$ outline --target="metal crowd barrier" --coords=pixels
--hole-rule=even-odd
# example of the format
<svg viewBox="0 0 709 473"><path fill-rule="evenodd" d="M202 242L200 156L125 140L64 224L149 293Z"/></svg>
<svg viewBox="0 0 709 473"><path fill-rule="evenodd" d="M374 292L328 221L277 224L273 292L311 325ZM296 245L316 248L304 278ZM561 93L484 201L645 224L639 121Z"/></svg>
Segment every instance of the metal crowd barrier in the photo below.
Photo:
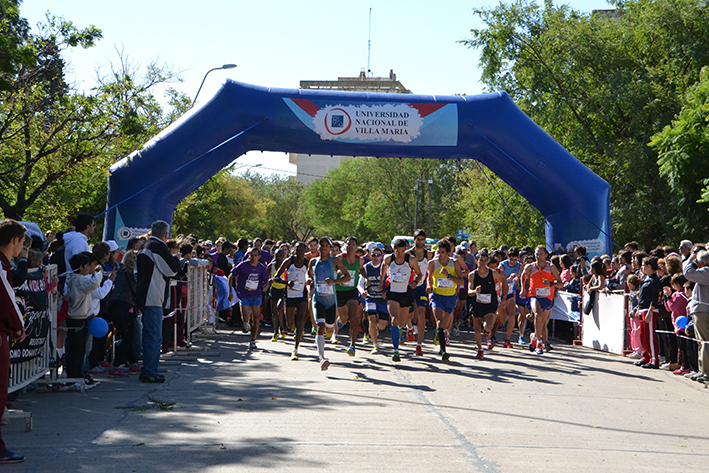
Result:
<svg viewBox="0 0 709 473"><path fill-rule="evenodd" d="M186 336L188 343L191 339L193 333L208 322L208 317L214 310L214 286L206 265L199 265L195 266L189 265L187 273L187 304L185 321L186 327Z"/></svg>
<svg viewBox="0 0 709 473"><path fill-rule="evenodd" d="M58 292L55 290L48 294L48 306L47 310L51 321L50 332L39 356L23 362L15 363L11 363L8 392L10 393L21 389L43 377L52 370L51 365L56 362L57 354L55 349L57 340L57 318ZM57 276L57 265L50 265L45 267L45 271L46 281L51 282L54 277Z"/></svg>

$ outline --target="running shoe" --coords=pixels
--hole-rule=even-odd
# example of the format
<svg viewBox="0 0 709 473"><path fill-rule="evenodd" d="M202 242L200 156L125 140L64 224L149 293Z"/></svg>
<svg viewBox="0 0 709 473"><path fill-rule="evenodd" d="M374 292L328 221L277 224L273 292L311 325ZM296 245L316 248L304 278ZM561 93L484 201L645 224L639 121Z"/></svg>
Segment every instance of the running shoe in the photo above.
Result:
<svg viewBox="0 0 709 473"><path fill-rule="evenodd" d="M355 351L355 347L352 345L350 345L347 351L347 353L350 357L354 357L356 352Z"/></svg>
<svg viewBox="0 0 709 473"><path fill-rule="evenodd" d="M678 375L683 375L687 373L690 373L691 371L682 366L683 367L681 367L673 372L673 374Z"/></svg>
<svg viewBox="0 0 709 473"><path fill-rule="evenodd" d="M278 340L278 333L274 333L271 339L272 342L277 342Z"/></svg>
<svg viewBox="0 0 709 473"><path fill-rule="evenodd" d="M438 334L438 330L434 330L434 345L438 346L440 342L439 343Z"/></svg>
<svg viewBox="0 0 709 473"><path fill-rule="evenodd" d="M459 336L460 335L459 328L457 324L454 324L451 329L451 335L455 336Z"/></svg>
<svg viewBox="0 0 709 473"><path fill-rule="evenodd" d="M249 349L253 350L257 349L256 341L252 340L249 345Z"/></svg>
<svg viewBox="0 0 709 473"><path fill-rule="evenodd" d="M321 371L325 371L329 369L330 364L329 360L325 359L323 359L320 361Z"/></svg>
<svg viewBox="0 0 709 473"><path fill-rule="evenodd" d="M145 383L164 383L165 381L165 377L160 375L153 375L141 374L139 377L139 381Z"/></svg>
<svg viewBox="0 0 709 473"><path fill-rule="evenodd" d="M317 331L316 327L312 327L311 331L311 335L317 335Z"/></svg>
<svg viewBox="0 0 709 473"><path fill-rule="evenodd" d="M336 322L338 329L340 329L344 327L344 325L341 321L339 317L338 317L336 321Z"/></svg>
<svg viewBox="0 0 709 473"><path fill-rule="evenodd" d="M476 359L483 359L484 357L484 350L480 349L479 349L477 353Z"/></svg>
<svg viewBox="0 0 709 473"><path fill-rule="evenodd" d="M112 366L113 365L109 362L105 360L103 360L99 362L99 366L106 368L111 368Z"/></svg>
<svg viewBox="0 0 709 473"><path fill-rule="evenodd" d="M88 371L91 374L102 374L107 372L108 370L108 368L98 365Z"/></svg>
<svg viewBox="0 0 709 473"><path fill-rule="evenodd" d="M380 352L380 350L378 346L376 344L372 350L371 350L370 354L374 354L373 355L381 353Z"/></svg>
<svg viewBox="0 0 709 473"><path fill-rule="evenodd" d="M414 332L412 328L408 328L407 331L407 338L409 342L413 342L415 341L415 337Z"/></svg>
<svg viewBox="0 0 709 473"><path fill-rule="evenodd" d="M547 342L546 348L545 348L547 353L548 352L549 352L553 350L553 347L548 343Z"/></svg>
<svg viewBox="0 0 709 473"><path fill-rule="evenodd" d="M536 345L536 349L535 353L538 355L540 355L544 353L543 344L541 343L537 343Z"/></svg>
<svg viewBox="0 0 709 473"><path fill-rule="evenodd" d="M297 361L299 359L298 356L297 350L293 350L291 356L291 360L293 361Z"/></svg>
<svg viewBox="0 0 709 473"><path fill-rule="evenodd" d="M331 332L326 332L325 336L327 340L332 338L334 334Z"/></svg>
<svg viewBox="0 0 709 473"><path fill-rule="evenodd" d="M244 322L243 325L243 333L249 333L251 329L251 324L248 322Z"/></svg>
<svg viewBox="0 0 709 473"><path fill-rule="evenodd" d="M278 337L281 339L285 339L286 338L286 334L283 330L279 329L278 333Z"/></svg>
<svg viewBox="0 0 709 473"><path fill-rule="evenodd" d="M522 334L519 337L518 344L522 345L526 345L528 343Z"/></svg>
<svg viewBox="0 0 709 473"><path fill-rule="evenodd" d="M140 374L141 370L141 368L139 364L135 363L131 365L130 366L128 370L129 374L133 375L138 374Z"/></svg>
<svg viewBox="0 0 709 473"><path fill-rule="evenodd" d="M442 362L445 364L449 364L450 360L449 362L450 355L446 352L445 351L442 355Z"/></svg>
<svg viewBox="0 0 709 473"><path fill-rule="evenodd" d="M87 385L96 386L100 384L101 384L101 382L94 379L91 375L92 374L88 374L85 378L85 384Z"/></svg>
<svg viewBox="0 0 709 473"><path fill-rule="evenodd" d="M108 371L108 377L111 378L124 378L129 377L129 374L120 368L115 367L117 368L110 368Z"/></svg>
<svg viewBox="0 0 709 473"><path fill-rule="evenodd" d="M698 375L698 373L694 371L689 371L689 372L684 374L684 377L690 379L696 379L696 378Z"/></svg>
<svg viewBox="0 0 709 473"><path fill-rule="evenodd" d="M669 370L670 368L671 363L669 362L664 362L666 363L662 363L659 367L659 369L664 370Z"/></svg>
<svg viewBox="0 0 709 473"><path fill-rule="evenodd" d="M510 340L508 339L507 341L506 339L503 345L503 348L513 348L513 346Z"/></svg>
<svg viewBox="0 0 709 473"><path fill-rule="evenodd" d="M642 353L639 351L635 351L633 352L626 357L633 359L638 359L642 358Z"/></svg>
<svg viewBox="0 0 709 473"><path fill-rule="evenodd" d="M534 352L536 348L537 344L537 343L536 339L532 338L531 343L530 341L529 348L530 352Z"/></svg>
<svg viewBox="0 0 709 473"><path fill-rule="evenodd" d="M417 345L415 351L415 355L418 356L423 356L422 346L421 345Z"/></svg>
<svg viewBox="0 0 709 473"><path fill-rule="evenodd" d="M363 340L363 342L365 345L371 343L371 337L368 335L364 335Z"/></svg>
<svg viewBox="0 0 709 473"><path fill-rule="evenodd" d="M333 333L330 339L331 343L336 344L340 344L340 341L338 339L337 335L336 335Z"/></svg>
<svg viewBox="0 0 709 473"><path fill-rule="evenodd" d="M494 348L494 342L492 340L488 340L487 346L487 350L490 351L492 351Z"/></svg>
<svg viewBox="0 0 709 473"><path fill-rule="evenodd" d="M400 362L401 360L401 358L398 350L396 351L395 351L392 357L392 361L395 362Z"/></svg>
<svg viewBox="0 0 709 473"><path fill-rule="evenodd" d="M12 452L7 449L0 453L0 464L9 464L20 463L25 461L25 456L19 455Z"/></svg>

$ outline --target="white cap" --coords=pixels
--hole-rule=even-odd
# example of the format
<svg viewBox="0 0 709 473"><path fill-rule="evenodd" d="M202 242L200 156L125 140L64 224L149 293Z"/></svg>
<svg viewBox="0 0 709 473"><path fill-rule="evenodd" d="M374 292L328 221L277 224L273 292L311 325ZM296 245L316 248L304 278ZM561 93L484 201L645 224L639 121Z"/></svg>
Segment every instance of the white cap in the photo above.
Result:
<svg viewBox="0 0 709 473"><path fill-rule="evenodd" d="M682 240L680 244L680 248L692 248L693 244L691 241L687 240Z"/></svg>
<svg viewBox="0 0 709 473"><path fill-rule="evenodd" d="M118 244L113 240L109 240L104 243L107 243L109 246L110 252L112 252L116 251L120 249Z"/></svg>
<svg viewBox="0 0 709 473"><path fill-rule="evenodd" d="M370 242L366 244L366 250L370 252L374 250L373 249L377 248L377 246L376 242Z"/></svg>

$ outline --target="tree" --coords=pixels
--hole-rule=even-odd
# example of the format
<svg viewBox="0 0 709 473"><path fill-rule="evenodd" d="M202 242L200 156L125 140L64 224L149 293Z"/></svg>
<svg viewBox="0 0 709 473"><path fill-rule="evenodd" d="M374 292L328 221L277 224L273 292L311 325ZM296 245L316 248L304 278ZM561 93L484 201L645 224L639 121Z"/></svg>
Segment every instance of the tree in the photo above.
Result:
<svg viewBox="0 0 709 473"><path fill-rule="evenodd" d="M261 206L261 213L246 224L246 228L251 236L267 237L286 241L303 240L314 232L314 228L306 214L306 207L304 197L305 188L301 183L277 176L266 177L248 172L244 175Z"/></svg>
<svg viewBox="0 0 709 473"><path fill-rule="evenodd" d="M0 0L0 91L10 91L12 88L12 77L16 74L19 67L31 64L34 55L26 43L29 32L29 28L27 20L19 16L19 0Z"/></svg>
<svg viewBox="0 0 709 473"><path fill-rule="evenodd" d="M463 214L456 202L460 184L457 178L459 171L459 162L417 159L375 158L356 158L344 162L341 167L329 172L326 177L313 183L306 189L305 196L308 207L308 213L318 234L326 234L338 238L354 235L361 240L375 240L386 241L397 235L409 235L413 233L416 208L416 194L415 187L419 185L419 202L418 227L428 229L428 202L431 203L432 224L430 233L441 236L454 233L463 226Z"/></svg>
<svg viewBox="0 0 709 473"><path fill-rule="evenodd" d="M566 6L557 7L547 0L543 7L525 0L519 0L512 4L473 10L486 23L484 28L471 30L471 37L462 43L481 50L482 79L490 90L505 90L528 115L575 156L611 184L612 227L616 240L636 239L647 246L664 241L677 240L681 235L667 225L674 211L665 204L669 189L664 179L660 177L657 152L648 146L651 136L668 124L680 109L680 98L686 89L698 79L701 66L709 62L709 12L701 0L635 0L610 2L617 8L613 14L583 14Z"/></svg>
<svg viewBox="0 0 709 473"><path fill-rule="evenodd" d="M60 53L67 47L90 47L101 35L101 31L92 26L80 30L68 22L49 16L47 25L39 35L29 35L24 46L33 52L32 65L21 65L12 79L10 90L0 93L0 112L3 119L0 129L0 208L6 217L22 219L25 211L38 200L48 188L66 175L72 167L94 156L105 148L110 126L98 120L99 113L96 98L83 95L71 95L64 79L64 62Z"/></svg>
<svg viewBox="0 0 709 473"><path fill-rule="evenodd" d="M653 136L649 145L659 153L660 174L667 180L672 191L668 206L676 211L671 222L679 232L694 241L706 241L709 237L709 182L709 126L709 67L705 67L701 71L700 80L688 90L684 97L682 109L672 124L667 126L659 133Z"/></svg>
<svg viewBox="0 0 709 473"><path fill-rule="evenodd" d="M243 229L246 223L261 213L258 207L258 201L247 180L232 175L226 169L217 174L178 204L173 218L173 234L182 234L195 233L205 238L216 238L222 235L232 241L244 236L248 236Z"/></svg>

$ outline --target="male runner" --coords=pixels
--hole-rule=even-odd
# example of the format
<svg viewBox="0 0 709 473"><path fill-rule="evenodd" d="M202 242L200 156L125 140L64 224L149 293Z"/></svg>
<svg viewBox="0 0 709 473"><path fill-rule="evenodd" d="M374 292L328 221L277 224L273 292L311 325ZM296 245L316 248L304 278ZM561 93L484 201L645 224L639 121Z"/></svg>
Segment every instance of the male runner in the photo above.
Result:
<svg viewBox="0 0 709 473"><path fill-rule="evenodd" d="M523 282L528 286L524 288L530 299L530 306L534 316L536 343L533 339L529 350L536 350L536 354L542 354L544 350L544 344L548 343L547 326L550 317L554 294L553 288L559 289L563 287L558 270L546 260L548 253L544 245L538 245L535 250L535 262L526 266L523 273Z"/></svg>
<svg viewBox="0 0 709 473"><path fill-rule="evenodd" d="M332 328L335 324L337 313L337 299L334 286L339 283L345 283L351 279L350 275L340 258L330 256L332 242L327 236L319 239L319 250L320 256L310 260L308 271L308 282L314 289L313 301L315 317L317 328L316 343L319 355L321 370L326 371L330 364L324 353L326 327ZM337 273L343 275L338 277Z"/></svg>
<svg viewBox="0 0 709 473"><path fill-rule="evenodd" d="M458 276L459 270L451 257L451 243L446 239L441 239L437 244L438 256L428 263L428 275L427 292L432 295L431 302L436 323L436 328L441 349L442 361L447 364L450 356L447 352L445 331L451 328L453 317L452 313L457 300L457 287L463 284L463 278Z"/></svg>
<svg viewBox="0 0 709 473"><path fill-rule="evenodd" d="M377 354L381 352L378 345L378 332L386 328L389 315L385 298L385 293L382 289L381 285L382 277L382 265L383 251L379 248L375 246L370 252L371 261L364 265L364 277L362 278L365 288L365 312L369 322L369 334L374 346L370 354Z"/></svg>
<svg viewBox="0 0 709 473"><path fill-rule="evenodd" d="M488 267L488 252L484 249L479 252L477 261L478 265L477 269L467 275L469 281L468 288L470 314L473 318L475 334L475 340L478 347L477 359L483 359L482 338L483 327L486 332L492 330L498 305L498 299L496 289L496 283L502 284L502 301L507 299L508 288L505 278L499 273L492 270Z"/></svg>
<svg viewBox="0 0 709 473"><path fill-rule="evenodd" d="M359 281L360 275L364 275L363 264L362 259L357 254L358 244L357 239L353 236L346 238L346 249L341 256L342 262L350 275L350 279L346 282L337 285L337 298L339 319L338 328L340 324L343 326L349 322L349 326L350 343L347 353L350 356L355 356L356 346L356 342L361 322L361 312L359 309L359 292L357 288ZM333 338L337 335L333 334Z"/></svg>
<svg viewBox="0 0 709 473"><path fill-rule="evenodd" d="M385 274L389 283L389 288L387 294L387 306L391 319L391 335L394 353L391 361L400 362L399 346L401 330L408 322L410 309L413 303L412 288L417 286L422 277L417 261L406 252L407 248L406 240L399 238L394 241L394 253L385 257L382 266L382 274ZM383 289L383 280L380 284L380 289Z"/></svg>
<svg viewBox="0 0 709 473"><path fill-rule="evenodd" d="M414 304L414 308L412 321L413 325L413 331L417 342L415 354L418 356L423 356L422 345L424 339L426 322L426 311L428 304L428 295L426 291L426 279L428 268L428 263L431 256L430 252L425 248L426 236L425 232L418 228L414 233L414 247L409 250L409 254L415 258L422 273L422 276L417 286L411 290ZM412 336L408 339L413 342Z"/></svg>
<svg viewBox="0 0 709 473"><path fill-rule="evenodd" d="M236 287L236 292L239 299L244 333L251 331L250 349L257 349L256 340L260 326L262 300L263 294L267 289L268 274L266 266L259 262L262 253L258 248L254 247L247 252L249 259L240 263L232 269L228 279L228 287ZM227 298L231 301L233 297L232 291Z"/></svg>
<svg viewBox="0 0 709 473"><path fill-rule="evenodd" d="M286 284L286 322L288 327L291 328L295 325L295 346L291 358L294 362L298 360L298 349L302 338L305 322L307 318L307 311L308 301L306 284L308 268L305 256L306 246L302 241L295 244L295 254L284 261L277 271L274 281ZM281 277L285 273L285 279Z"/></svg>
<svg viewBox="0 0 709 473"><path fill-rule="evenodd" d="M500 263L500 268L505 278L508 287L506 299L500 302L503 307L503 313L506 317L507 328L506 333L506 338L504 344L504 348L512 348L511 337L515 324L516 306L515 291L521 268L521 264L519 260L519 249L516 247L511 247L508 252L508 258ZM524 331L524 326L520 326L520 336L522 336Z"/></svg>

